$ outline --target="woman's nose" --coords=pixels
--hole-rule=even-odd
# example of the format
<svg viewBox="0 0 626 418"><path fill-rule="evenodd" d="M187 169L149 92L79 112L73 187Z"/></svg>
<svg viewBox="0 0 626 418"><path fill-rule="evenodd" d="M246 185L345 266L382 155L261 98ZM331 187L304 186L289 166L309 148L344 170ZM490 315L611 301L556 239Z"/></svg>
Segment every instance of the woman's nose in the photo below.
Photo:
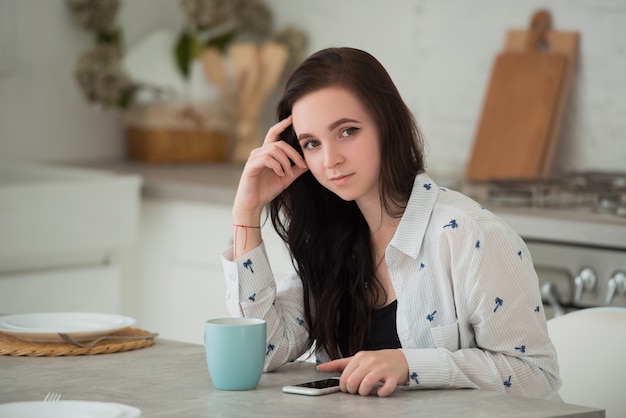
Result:
<svg viewBox="0 0 626 418"><path fill-rule="evenodd" d="M334 167L338 164L343 161L343 157L341 155L339 148L336 144L327 144L324 148L324 163L326 167L330 168Z"/></svg>

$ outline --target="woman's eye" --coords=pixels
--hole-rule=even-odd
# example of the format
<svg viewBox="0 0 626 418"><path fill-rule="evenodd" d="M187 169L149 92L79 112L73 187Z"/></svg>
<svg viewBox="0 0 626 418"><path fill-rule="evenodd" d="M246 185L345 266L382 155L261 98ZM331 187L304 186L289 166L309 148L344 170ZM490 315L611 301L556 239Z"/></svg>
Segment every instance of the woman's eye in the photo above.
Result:
<svg viewBox="0 0 626 418"><path fill-rule="evenodd" d="M360 128L353 127L349 127L344 129L340 132L340 136L343 137L348 137L354 135L359 129Z"/></svg>
<svg viewBox="0 0 626 418"><path fill-rule="evenodd" d="M318 141L312 140L307 140L300 146L304 149L312 149L318 146Z"/></svg>

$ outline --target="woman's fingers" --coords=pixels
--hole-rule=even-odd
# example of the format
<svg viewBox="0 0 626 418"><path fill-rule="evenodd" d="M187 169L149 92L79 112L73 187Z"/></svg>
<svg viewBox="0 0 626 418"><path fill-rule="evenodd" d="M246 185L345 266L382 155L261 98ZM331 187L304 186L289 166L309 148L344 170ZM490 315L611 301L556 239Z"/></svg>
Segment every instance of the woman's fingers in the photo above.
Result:
<svg viewBox="0 0 626 418"><path fill-rule="evenodd" d="M269 143L278 141L281 133L288 127L292 124L292 117L291 115L277 123L270 128L267 133L264 140L264 145Z"/></svg>
<svg viewBox="0 0 626 418"><path fill-rule="evenodd" d="M277 123L270 128L269 129L265 137L262 149L271 144L280 147L290 161L285 162L282 157L277 159L285 169L282 171L286 174L293 174L290 170L292 163L302 168L307 168L306 163L302 157L292 146L285 142L280 140L280 134L292 124L292 117L291 115Z"/></svg>
<svg viewBox="0 0 626 418"><path fill-rule="evenodd" d="M390 395L395 391L397 386L398 386L398 382L389 380L386 380L383 384L383 385L378 388L376 393L380 397L386 397Z"/></svg>
<svg viewBox="0 0 626 418"><path fill-rule="evenodd" d="M251 158L257 159L261 159L260 163L264 166L273 170L277 175L282 177L286 175L293 176L294 174L292 163L293 160L297 166L305 170L307 167L305 162L296 150L284 141L279 141L264 145L264 146L253 151ZM299 171L300 175L303 171Z"/></svg>
<svg viewBox="0 0 626 418"><path fill-rule="evenodd" d="M370 387L364 379L369 371L369 370L356 363L358 362L353 360L345 369L341 375L340 384L341 388L346 392L354 394L360 394L364 396L368 395L376 382L374 382Z"/></svg>
<svg viewBox="0 0 626 418"><path fill-rule="evenodd" d="M306 162L296 149L286 142L279 140L280 135L291 123L291 116L271 127L268 131L263 145L252 151L243 170L236 196L233 210L245 213L250 212L256 213L259 209L273 199L296 180L300 176L308 170Z"/></svg>
<svg viewBox="0 0 626 418"><path fill-rule="evenodd" d="M330 361L325 363L320 364L316 367L318 371L327 372L339 372L343 371L352 358L350 357Z"/></svg>
<svg viewBox="0 0 626 418"><path fill-rule="evenodd" d="M287 143L283 141L278 141L273 145L281 150L283 154L280 154L281 162L287 169L286 171L293 175L291 168L293 164L299 167L305 169L309 169L305 161L299 153L292 146Z"/></svg>
<svg viewBox="0 0 626 418"><path fill-rule="evenodd" d="M367 396L376 388L376 393L380 396L388 396L393 393L399 383L403 383L408 375L408 367L403 353L399 350L379 350L377 351L362 351L351 357L343 360L349 360L344 366L340 381L340 388L345 392Z"/></svg>

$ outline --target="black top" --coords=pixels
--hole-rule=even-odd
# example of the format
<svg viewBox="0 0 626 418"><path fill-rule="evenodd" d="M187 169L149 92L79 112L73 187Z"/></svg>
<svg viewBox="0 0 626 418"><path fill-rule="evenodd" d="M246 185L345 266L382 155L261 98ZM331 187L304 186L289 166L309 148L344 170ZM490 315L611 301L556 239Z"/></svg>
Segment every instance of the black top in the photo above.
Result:
<svg viewBox="0 0 626 418"><path fill-rule="evenodd" d="M397 333L396 320L397 304L397 300L395 300L387 306L373 310L370 321L369 336L364 345L364 350L396 349L402 347Z"/></svg>
<svg viewBox="0 0 626 418"><path fill-rule="evenodd" d="M397 333L396 322L397 300L384 307L372 310L368 331L368 335L364 344L363 350L369 350L392 349L400 348L401 346ZM347 338L340 338L339 344L342 355L347 356ZM341 328L340 336L347 335L349 331L345 326Z"/></svg>

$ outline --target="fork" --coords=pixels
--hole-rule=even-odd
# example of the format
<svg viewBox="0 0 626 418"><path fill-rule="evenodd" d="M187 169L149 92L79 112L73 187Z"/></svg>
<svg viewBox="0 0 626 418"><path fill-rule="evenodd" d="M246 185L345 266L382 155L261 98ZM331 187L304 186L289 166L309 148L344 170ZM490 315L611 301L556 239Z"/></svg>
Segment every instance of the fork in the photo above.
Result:
<svg viewBox="0 0 626 418"><path fill-rule="evenodd" d="M55 402L60 400L62 396L62 394L61 393L53 392L48 392L44 398L44 402Z"/></svg>
<svg viewBox="0 0 626 418"><path fill-rule="evenodd" d="M153 339L159 335L158 333L153 333L145 335L133 336L105 336L95 339L91 341L82 343L75 340L69 335L65 333L57 333L61 338L68 343L78 347L85 348L91 348L95 346L99 341L106 339L131 340L149 339Z"/></svg>

